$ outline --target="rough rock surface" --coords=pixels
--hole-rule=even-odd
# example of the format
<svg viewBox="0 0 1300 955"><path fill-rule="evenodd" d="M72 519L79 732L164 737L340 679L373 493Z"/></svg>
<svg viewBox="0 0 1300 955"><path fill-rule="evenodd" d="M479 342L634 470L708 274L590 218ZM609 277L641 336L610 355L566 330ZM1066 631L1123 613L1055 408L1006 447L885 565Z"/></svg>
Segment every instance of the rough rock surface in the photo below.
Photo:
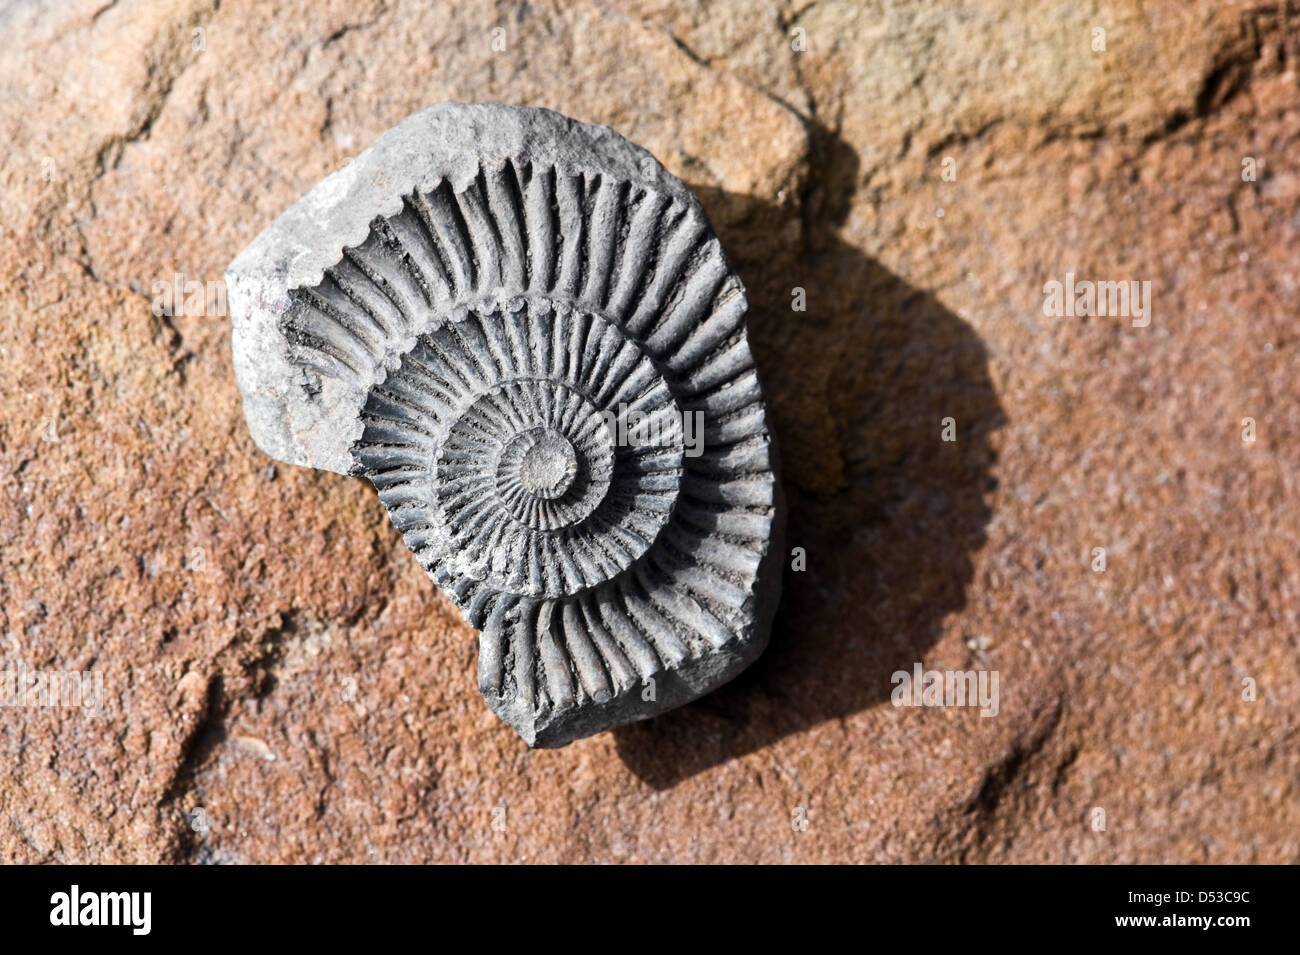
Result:
<svg viewBox="0 0 1300 955"><path fill-rule="evenodd" d="M87 1L3 6L0 63L0 357L0 665L101 673L106 715L32 706L0 709L0 861L1300 861L1298 438L1295 267L1300 258L1300 38L1275 3L1168 0L1050 5L788 4L758 15L745 3L446 4ZM246 434L233 375L219 277L233 255L300 194L413 110L446 99L528 103L610 126L649 149L699 195L751 294L751 337L785 464L790 546L805 548L807 570L790 570L769 653L733 685L671 715L554 751L530 751L478 701L472 635L418 567L361 480L270 464ZM924 668L998 670L1000 709L892 707L891 673ZM1151 322L1044 315L1044 282L1085 279L1151 281ZM214 287L155 317L150 306L176 274Z"/></svg>

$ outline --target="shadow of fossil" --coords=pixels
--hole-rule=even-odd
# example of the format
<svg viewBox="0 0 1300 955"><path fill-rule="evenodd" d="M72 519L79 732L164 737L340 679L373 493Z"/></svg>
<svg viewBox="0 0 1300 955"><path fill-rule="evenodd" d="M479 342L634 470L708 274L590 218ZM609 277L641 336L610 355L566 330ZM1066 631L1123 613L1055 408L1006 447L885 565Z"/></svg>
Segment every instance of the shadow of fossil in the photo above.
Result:
<svg viewBox="0 0 1300 955"><path fill-rule="evenodd" d="M711 694L659 717L615 729L616 748L626 767L657 790L827 720L844 717L889 700L893 671L910 668L936 640L944 617L962 609L973 570L971 555L984 545L995 456L989 436L1006 421L989 376L986 348L970 327L929 294L912 286L835 235L855 186L858 159L849 147L824 128L813 128L814 159L820 172L799 209L714 189L694 186L750 296L750 335L780 453L788 512L783 593L768 650L740 676ZM954 418L956 441L942 441L943 418ZM793 311L795 287L804 289L806 311ZM805 553L806 570L791 569L796 547ZM790 228L801 212L803 229Z"/></svg>

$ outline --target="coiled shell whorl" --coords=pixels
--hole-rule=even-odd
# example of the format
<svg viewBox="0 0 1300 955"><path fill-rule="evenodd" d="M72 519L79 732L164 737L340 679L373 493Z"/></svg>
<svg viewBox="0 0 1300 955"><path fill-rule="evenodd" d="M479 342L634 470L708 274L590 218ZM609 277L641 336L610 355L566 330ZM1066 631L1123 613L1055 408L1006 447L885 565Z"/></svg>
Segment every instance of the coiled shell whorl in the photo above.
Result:
<svg viewBox="0 0 1300 955"><path fill-rule="evenodd" d="M779 588L779 494L763 400L746 336L744 292L695 198L647 153L610 131L539 109L444 103L415 114L295 204L234 260L226 274L233 317L235 368L251 433L262 450L281 461L369 477L409 548L480 633L479 685L490 707L531 745L553 746L677 706L729 680L762 652Z"/></svg>

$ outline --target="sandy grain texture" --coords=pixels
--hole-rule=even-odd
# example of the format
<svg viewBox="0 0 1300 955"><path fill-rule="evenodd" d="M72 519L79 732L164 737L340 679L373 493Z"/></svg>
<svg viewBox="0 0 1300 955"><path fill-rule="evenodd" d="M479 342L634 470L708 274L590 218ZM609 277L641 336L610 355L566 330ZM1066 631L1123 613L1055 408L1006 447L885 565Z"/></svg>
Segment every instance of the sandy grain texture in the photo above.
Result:
<svg viewBox="0 0 1300 955"><path fill-rule="evenodd" d="M101 672L107 715L44 707L0 708L0 862L847 861L1299 862L1300 538L1296 264L1300 261L1300 34L1273 2L795 3L756 13L750 3L413 4L408 2L10 2L0 13L0 408L0 665ZM613 127L651 151L698 193L752 296L751 336L783 455L791 545L806 549L807 570L790 573L770 652L732 686L669 716L553 751L531 752L483 706L476 689L474 635L426 578L361 480L270 464L247 435L231 370L229 323L219 314L152 314L157 281L217 282L231 257L304 191L418 107L446 99L533 104ZM1151 323L1043 316L1043 284L1070 271L1082 278L1152 282ZM892 672L925 667L999 671L1000 712L891 707ZM793 288L806 289L807 312L791 311Z"/></svg>

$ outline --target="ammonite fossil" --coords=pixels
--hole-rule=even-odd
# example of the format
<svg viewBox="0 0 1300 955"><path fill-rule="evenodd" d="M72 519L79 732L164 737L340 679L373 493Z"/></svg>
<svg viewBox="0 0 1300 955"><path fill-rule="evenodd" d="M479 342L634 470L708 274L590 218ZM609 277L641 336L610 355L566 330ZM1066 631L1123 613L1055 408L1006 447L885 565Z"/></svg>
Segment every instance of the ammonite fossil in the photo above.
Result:
<svg viewBox="0 0 1300 955"><path fill-rule="evenodd" d="M410 117L296 203L234 260L226 274L234 325L234 363L250 430L260 448L280 461L368 477L419 563L480 632L479 683L488 705L531 746L554 746L680 705L729 680L762 652L779 588L779 496L764 405L745 330L746 296L697 200L648 153L604 127L581 124L544 109L442 103Z"/></svg>

